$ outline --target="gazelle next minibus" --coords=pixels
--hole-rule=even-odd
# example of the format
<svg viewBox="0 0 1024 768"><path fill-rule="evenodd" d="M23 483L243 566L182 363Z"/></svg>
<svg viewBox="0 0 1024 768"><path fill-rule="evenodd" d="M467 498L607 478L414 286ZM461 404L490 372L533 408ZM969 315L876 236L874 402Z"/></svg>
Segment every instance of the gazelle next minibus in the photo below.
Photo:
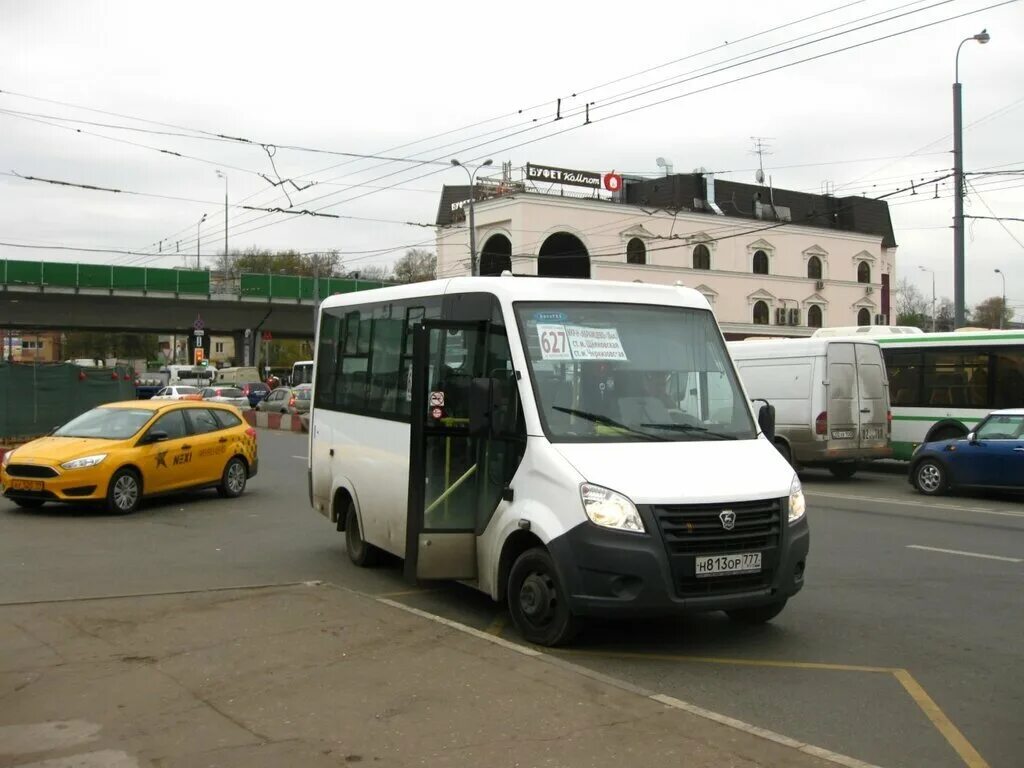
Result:
<svg viewBox="0 0 1024 768"><path fill-rule="evenodd" d="M774 415L768 403L754 411L742 388L709 305L699 292L682 287L509 276L457 278L329 297L322 305L317 336L309 467L311 504L344 532L348 555L357 565L371 565L383 550L404 559L409 580L461 579L508 605L515 625L527 640L547 646L567 642L587 616L630 617L721 610L740 622L770 621L802 586L810 539L800 481L773 445Z"/></svg>

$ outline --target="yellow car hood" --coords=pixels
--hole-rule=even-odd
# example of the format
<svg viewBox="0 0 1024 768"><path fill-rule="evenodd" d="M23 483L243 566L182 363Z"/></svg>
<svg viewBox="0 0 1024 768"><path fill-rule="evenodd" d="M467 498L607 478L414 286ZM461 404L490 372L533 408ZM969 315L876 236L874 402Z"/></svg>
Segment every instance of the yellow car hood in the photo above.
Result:
<svg viewBox="0 0 1024 768"><path fill-rule="evenodd" d="M51 464L58 464L78 457L101 453L108 453L115 448L122 447L124 441L90 438L49 436L29 442L16 449L11 460L15 462L33 462Z"/></svg>

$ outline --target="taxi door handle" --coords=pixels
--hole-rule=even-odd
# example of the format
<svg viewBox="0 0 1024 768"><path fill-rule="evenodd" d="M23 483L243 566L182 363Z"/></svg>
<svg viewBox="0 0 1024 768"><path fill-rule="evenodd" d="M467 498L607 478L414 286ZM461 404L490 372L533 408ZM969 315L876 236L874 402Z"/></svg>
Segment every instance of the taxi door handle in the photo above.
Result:
<svg viewBox="0 0 1024 768"><path fill-rule="evenodd" d="M181 450L190 450L191 448L191 446L187 444L185 444L181 446Z"/></svg>
<svg viewBox="0 0 1024 768"><path fill-rule="evenodd" d="M219 443L224 443L228 442L228 439L225 437L220 437L219 439Z"/></svg>

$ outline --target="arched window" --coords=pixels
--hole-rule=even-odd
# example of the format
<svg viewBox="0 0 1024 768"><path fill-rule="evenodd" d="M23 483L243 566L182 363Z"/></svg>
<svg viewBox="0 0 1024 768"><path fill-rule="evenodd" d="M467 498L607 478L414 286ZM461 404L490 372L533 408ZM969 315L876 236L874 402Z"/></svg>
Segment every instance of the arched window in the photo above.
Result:
<svg viewBox="0 0 1024 768"><path fill-rule="evenodd" d="M763 274L767 275L769 272L769 261L767 253L763 250L759 250L754 253L753 260L753 268L752 270L754 274Z"/></svg>
<svg viewBox="0 0 1024 768"><path fill-rule="evenodd" d="M870 311L866 308L861 308L858 313L857 318L857 322L858 326L869 326L871 323L871 318Z"/></svg>
<svg viewBox="0 0 1024 768"><path fill-rule="evenodd" d="M861 261L858 265L857 272L857 279L859 283L871 283L871 269L869 263L865 261Z"/></svg>
<svg viewBox="0 0 1024 768"><path fill-rule="evenodd" d="M808 327L817 328L821 328L823 324L822 311L819 305L811 305L807 312L807 323Z"/></svg>
<svg viewBox="0 0 1024 768"><path fill-rule="evenodd" d="M710 270L710 252L707 246L703 244L699 244L694 248L693 255L693 268L697 269Z"/></svg>
<svg viewBox="0 0 1024 768"><path fill-rule="evenodd" d="M632 264L646 264L646 247L643 241L639 238L632 238L627 245L627 263Z"/></svg>
<svg viewBox="0 0 1024 768"><path fill-rule="evenodd" d="M812 256L808 259L807 266L807 277L813 279L818 280L822 280L822 261L816 256Z"/></svg>
<svg viewBox="0 0 1024 768"><path fill-rule="evenodd" d="M766 302L758 300L753 307L753 324L765 325L769 325L769 308Z"/></svg>

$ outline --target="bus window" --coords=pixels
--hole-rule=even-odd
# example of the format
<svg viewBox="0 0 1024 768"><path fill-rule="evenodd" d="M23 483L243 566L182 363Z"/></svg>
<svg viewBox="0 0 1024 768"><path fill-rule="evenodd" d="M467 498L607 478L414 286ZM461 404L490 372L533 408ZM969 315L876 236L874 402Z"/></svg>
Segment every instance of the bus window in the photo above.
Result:
<svg viewBox="0 0 1024 768"><path fill-rule="evenodd" d="M1024 399L1024 348L1007 348L993 351L992 355L994 366L994 399L991 407L998 409L1003 408L1019 407Z"/></svg>

